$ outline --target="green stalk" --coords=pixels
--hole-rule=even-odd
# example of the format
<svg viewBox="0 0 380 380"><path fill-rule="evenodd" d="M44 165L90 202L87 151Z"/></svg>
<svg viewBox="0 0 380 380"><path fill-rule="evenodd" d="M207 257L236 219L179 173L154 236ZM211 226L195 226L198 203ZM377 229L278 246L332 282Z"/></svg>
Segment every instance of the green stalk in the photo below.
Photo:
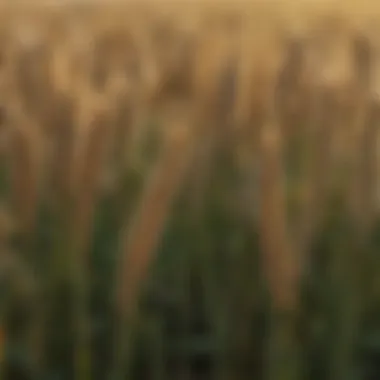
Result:
<svg viewBox="0 0 380 380"><path fill-rule="evenodd" d="M152 322L152 324L150 327L150 331L152 354L151 356L152 380L166 380L165 368L164 347L163 337L162 330L162 322L160 317L156 317Z"/></svg>
<svg viewBox="0 0 380 380"><path fill-rule="evenodd" d="M132 320L120 314L118 323L116 324L117 328L115 332L115 336L120 338L115 339L115 343L113 348L114 356L113 366L111 370L110 374L107 380L122 380L129 379L131 375L131 370L133 347L134 340L133 339L133 329Z"/></svg>
<svg viewBox="0 0 380 380"><path fill-rule="evenodd" d="M343 242L343 245L335 246L334 253L335 259L332 265L332 270L331 274L332 286L335 290L330 311L331 315L331 320L330 325L332 339L329 363L329 372L328 377L332 380L348 380L353 378L354 362L354 357L362 307L361 298L360 284L356 266L354 260L356 253L350 245Z"/></svg>
<svg viewBox="0 0 380 380"><path fill-rule="evenodd" d="M267 365L265 368L266 372L266 379L271 380L292 380L300 378L301 369L300 354L298 348L298 343L295 337L296 334L295 329L296 325L295 314L291 312L280 312L273 310L271 313L270 334L268 342L269 344L268 348Z"/></svg>
<svg viewBox="0 0 380 380"><path fill-rule="evenodd" d="M91 380L91 332L89 324L88 312L89 284L87 271L85 267L85 263L78 263L78 256L75 261L75 256L81 255L81 252L73 248L72 255L72 264L71 272L72 280L71 284L72 288L73 305L74 347L74 375L76 380Z"/></svg>
<svg viewBox="0 0 380 380"><path fill-rule="evenodd" d="M6 323L8 308L9 300L9 296L7 291L2 302L0 313L0 335L1 333L0 340L0 380L5 379L4 366L6 359L7 338L6 335Z"/></svg>

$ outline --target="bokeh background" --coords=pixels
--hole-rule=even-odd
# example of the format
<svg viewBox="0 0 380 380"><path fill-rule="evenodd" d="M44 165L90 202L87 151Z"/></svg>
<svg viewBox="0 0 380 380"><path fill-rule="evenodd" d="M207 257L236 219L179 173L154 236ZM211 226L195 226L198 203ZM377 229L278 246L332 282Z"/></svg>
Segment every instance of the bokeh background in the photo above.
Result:
<svg viewBox="0 0 380 380"><path fill-rule="evenodd" d="M175 380L302 380L380 380L380 68L379 9L372 1L342 1L162 2L44 2L2 2L0 8L0 376L5 379L68 380Z"/></svg>

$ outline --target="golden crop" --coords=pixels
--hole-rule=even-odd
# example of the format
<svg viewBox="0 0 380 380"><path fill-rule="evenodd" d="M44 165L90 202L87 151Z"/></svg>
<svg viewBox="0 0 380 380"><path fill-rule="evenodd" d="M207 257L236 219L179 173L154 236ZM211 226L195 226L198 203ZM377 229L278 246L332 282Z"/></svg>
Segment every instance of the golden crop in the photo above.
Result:
<svg viewBox="0 0 380 380"><path fill-rule="evenodd" d="M0 4L0 94L1 154L9 165L11 188L3 201L10 219L28 242L32 242L39 204L46 199L62 218L63 228L69 234L66 258L77 326L75 354L77 380L89 379L88 334L86 327L89 274L87 260L95 209L102 194L116 194L126 169L144 170L144 158L141 147L152 119L159 122L160 153L151 177L147 181L133 220L121 232L122 255L117 274L117 311L120 330L136 310L138 297L157 248L174 200L182 185L189 185L194 211L202 205L202 193L214 164L217 151L228 148L245 180L231 204L250 220L256 219L252 204L259 203L259 225L263 267L275 308L291 313L298 308L300 277L308 261L311 240L325 218L329 194L340 191L364 242L379 210L379 147L380 41L377 35L379 7L370 2L284 1L174 3L159 2L55 5ZM296 140L301 142L302 172L296 186L286 177L285 156ZM116 336L115 376L122 371L124 335ZM295 212L289 215L288 201L295 203ZM259 190L254 190L257 170ZM1 235L1 242L6 248L6 236Z"/></svg>

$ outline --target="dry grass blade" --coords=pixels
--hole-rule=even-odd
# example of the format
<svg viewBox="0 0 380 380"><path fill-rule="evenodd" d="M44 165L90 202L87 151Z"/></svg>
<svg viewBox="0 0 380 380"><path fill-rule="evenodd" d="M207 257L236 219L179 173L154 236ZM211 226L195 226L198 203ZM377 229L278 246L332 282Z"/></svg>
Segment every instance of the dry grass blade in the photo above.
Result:
<svg viewBox="0 0 380 380"><path fill-rule="evenodd" d="M261 207L260 217L261 221L261 237L264 260L264 267L275 309L293 311L297 303L297 289L295 282L297 275L297 259L292 248L287 229L287 222L284 181L284 171L281 164L281 138L280 133L276 126L268 124L263 127L262 137L260 177L260 185L261 189L260 193Z"/></svg>
<svg viewBox="0 0 380 380"><path fill-rule="evenodd" d="M368 40L355 40L354 51L358 75L354 119L352 127L353 131L351 149L351 178L349 194L349 204L351 216L358 221L360 238L363 242L367 239L373 226L376 195L375 193L376 189L375 183L376 173L376 153L377 147L376 142L379 129L378 127L379 115L377 100L371 97L370 84L374 82L373 73L373 67L376 63L373 59L373 50Z"/></svg>
<svg viewBox="0 0 380 380"><path fill-rule="evenodd" d="M275 121L270 120L263 127L261 144L260 191L260 236L263 259L263 269L268 284L272 302L272 323L269 342L269 353L268 362L266 367L268 380L281 378L290 380L298 378L298 360L297 345L295 338L296 317L298 312L299 276L299 264L297 255L289 235L286 210L284 171L281 164L282 140L281 132Z"/></svg>
<svg viewBox="0 0 380 380"><path fill-rule="evenodd" d="M116 288L117 298L117 312L121 322L116 325L116 334L115 356L116 360L112 378L116 380L124 377L124 362L128 343L125 331L125 325L130 322L136 311L137 303L145 280L150 267L155 258L154 254L156 250L165 227L165 223L169 215L170 208L181 185L192 155L193 141L187 126L175 125L175 131L170 131L169 141L163 152L151 179L147 184L141 199L140 207L129 232L123 238L123 244L122 261L118 272Z"/></svg>
<svg viewBox="0 0 380 380"><path fill-rule="evenodd" d="M20 232L31 237L35 227L39 199L40 163L42 150L38 127L19 110L15 110L10 117L10 134L9 149L11 169L11 203L15 213Z"/></svg>
<svg viewBox="0 0 380 380"><path fill-rule="evenodd" d="M100 183L103 172L107 142L109 138L110 129L108 125L108 119L109 117L106 103L99 99L99 104L93 104L87 115L89 118L87 121L83 120L80 124L87 123L87 127L84 128L82 140L79 146L77 146L76 165L77 169L74 187L75 215L73 217L75 228L77 249L82 253L87 250L86 243L89 239L93 217L93 213L96 206L96 201L98 197L100 188Z"/></svg>
<svg viewBox="0 0 380 380"><path fill-rule="evenodd" d="M75 165L74 156L77 134L78 133L74 122L75 107L73 99L65 96L55 99L52 105L54 112L50 121L51 129L48 137L50 141L51 147L49 165L50 190L54 198L55 206L59 208L67 206L69 200L73 192Z"/></svg>

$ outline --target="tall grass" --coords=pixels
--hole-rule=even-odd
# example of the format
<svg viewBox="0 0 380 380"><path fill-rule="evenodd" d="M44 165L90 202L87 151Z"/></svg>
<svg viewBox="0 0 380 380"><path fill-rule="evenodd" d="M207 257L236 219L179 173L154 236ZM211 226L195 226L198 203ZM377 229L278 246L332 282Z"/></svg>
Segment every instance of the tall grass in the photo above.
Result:
<svg viewBox="0 0 380 380"><path fill-rule="evenodd" d="M370 379L379 377L379 295L377 279L379 272L379 136L377 7L361 3L272 2L240 3L122 4L47 6L1 5L0 56L0 120L1 136L0 195L7 214L0 226L1 264L1 322L0 361L4 378L124 379L128 378L303 379Z"/></svg>

